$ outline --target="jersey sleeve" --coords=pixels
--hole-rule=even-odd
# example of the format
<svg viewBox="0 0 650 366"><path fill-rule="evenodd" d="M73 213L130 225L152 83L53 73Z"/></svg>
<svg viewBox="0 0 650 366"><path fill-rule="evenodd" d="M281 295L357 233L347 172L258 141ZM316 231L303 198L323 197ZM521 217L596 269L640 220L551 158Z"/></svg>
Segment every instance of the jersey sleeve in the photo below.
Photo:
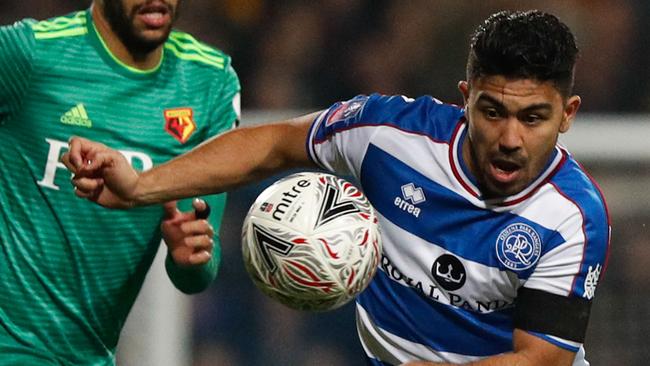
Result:
<svg viewBox="0 0 650 366"><path fill-rule="evenodd" d="M362 162L375 130L376 123L370 123L368 118L372 109L378 105L380 97L376 95L368 96L361 95L347 101L336 103L319 114L312 125L307 139L307 150L311 159L322 168L343 175L349 175L359 178Z"/></svg>
<svg viewBox="0 0 650 366"><path fill-rule="evenodd" d="M36 44L32 28L33 20L23 20L12 25L0 27L0 119L4 119L6 115L18 109L20 105L21 98L26 93L33 67L33 61Z"/></svg>
<svg viewBox="0 0 650 366"><path fill-rule="evenodd" d="M215 233L213 237L214 241L212 255L208 263L200 266L185 268L178 266L173 260L170 254L166 255L165 265L168 276L175 287L184 293L188 294L192 294L200 292L206 289L214 280L217 276L221 261L221 245L219 232L225 208L226 200L226 193L215 195L200 197L210 205L210 214L207 220L212 226ZM187 211L192 210L191 199L188 199L179 201L178 206L181 211Z"/></svg>
<svg viewBox="0 0 650 366"><path fill-rule="evenodd" d="M414 99L399 95L389 95L373 94L369 96L361 95L347 101L337 103L320 113L313 123L308 135L307 151L312 161L324 169L344 175L348 175L359 178L362 163L371 143L377 143L388 138L390 134L378 133L382 131L399 131L412 135L424 135L436 140L442 140L454 130L449 128L455 126L462 113L462 109L449 105L445 105L431 96L424 96Z"/></svg>
<svg viewBox="0 0 650 366"><path fill-rule="evenodd" d="M592 302L594 298L597 286L604 273L608 256L611 230L606 209L600 197L590 200L583 200L575 205L574 212L568 214L567 218L557 231L561 237L561 243L543 255L532 274L518 293L515 315L515 326L547 340L563 348L577 352L585 337Z"/></svg>
<svg viewBox="0 0 650 366"><path fill-rule="evenodd" d="M211 206L211 213L208 219L214 230L215 234L213 238L214 242L212 256L209 262L202 266L191 268L180 268L173 261L170 255L167 256L165 265L169 277L176 288L185 293L196 293L202 291L210 285L216 277L220 266L221 254L220 228L226 204L226 193L200 197ZM224 132L236 127L240 118L240 84L237 75L229 61L224 70L224 77L216 79L218 83L214 89L215 98L212 109L210 122L206 139ZM179 201L179 209L185 210L192 210L191 199Z"/></svg>

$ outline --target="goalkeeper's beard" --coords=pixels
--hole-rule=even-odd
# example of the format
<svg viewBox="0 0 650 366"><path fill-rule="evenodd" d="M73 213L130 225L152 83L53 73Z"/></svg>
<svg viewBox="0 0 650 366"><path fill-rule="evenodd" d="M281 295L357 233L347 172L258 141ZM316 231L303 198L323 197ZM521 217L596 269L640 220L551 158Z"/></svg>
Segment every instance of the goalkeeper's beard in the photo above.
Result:
<svg viewBox="0 0 650 366"><path fill-rule="evenodd" d="M123 0L105 0L103 3L103 12L105 17L111 28L116 34L120 40L134 57L144 57L166 42L171 31L172 26L178 17L178 9L180 0L176 8L165 2L168 7L172 20L160 37L147 37L143 35L141 31L136 28L135 21L138 11L142 4L135 6L129 11L125 8Z"/></svg>

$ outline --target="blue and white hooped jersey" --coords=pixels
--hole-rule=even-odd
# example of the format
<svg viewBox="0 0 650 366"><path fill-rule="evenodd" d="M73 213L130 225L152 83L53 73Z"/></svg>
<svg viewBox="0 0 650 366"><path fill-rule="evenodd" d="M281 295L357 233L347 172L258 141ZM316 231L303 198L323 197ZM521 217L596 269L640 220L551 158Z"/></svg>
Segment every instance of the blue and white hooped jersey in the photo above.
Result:
<svg viewBox="0 0 650 366"><path fill-rule="evenodd" d="M586 328L588 310L608 255L610 228L604 198L595 184L565 149L558 145L543 172L528 188L516 195L496 201L483 200L472 176L463 161L461 146L466 134L464 112L460 107L444 104L431 97L412 99L401 96L364 95L334 105L319 115L312 126L307 143L308 154L322 168L356 178L378 213L382 232L383 254L379 270L368 288L357 298L357 323L360 340L372 364L394 364L417 359L441 362L464 363L513 350L512 331L523 322L528 332L559 346L577 353L574 365L587 365L582 345L583 335L572 336ZM535 309L537 296L559 307L580 308L583 319L576 321L578 331L559 329L554 324L575 320L556 317L552 308ZM519 316L519 308L531 308Z"/></svg>

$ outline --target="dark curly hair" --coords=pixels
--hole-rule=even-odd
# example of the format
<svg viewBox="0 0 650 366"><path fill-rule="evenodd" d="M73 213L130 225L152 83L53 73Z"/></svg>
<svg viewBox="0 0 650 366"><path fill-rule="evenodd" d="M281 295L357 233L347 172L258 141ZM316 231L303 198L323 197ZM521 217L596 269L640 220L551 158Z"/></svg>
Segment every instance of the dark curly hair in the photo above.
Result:
<svg viewBox="0 0 650 366"><path fill-rule="evenodd" d="M504 11L493 14L482 24L478 26L471 38L467 68L468 82L484 76L500 75L510 78L534 79L542 82L551 81L564 97L568 97L572 92L574 81L574 67L578 53L575 38L570 29L554 15L535 10L528 11Z"/></svg>

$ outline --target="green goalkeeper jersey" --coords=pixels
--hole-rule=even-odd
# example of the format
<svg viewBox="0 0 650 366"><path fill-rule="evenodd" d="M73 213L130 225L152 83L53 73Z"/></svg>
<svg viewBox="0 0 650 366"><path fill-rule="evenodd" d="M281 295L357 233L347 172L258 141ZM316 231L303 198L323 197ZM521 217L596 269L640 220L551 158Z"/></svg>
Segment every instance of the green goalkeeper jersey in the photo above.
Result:
<svg viewBox="0 0 650 366"><path fill-rule="evenodd" d="M81 136L102 142L121 151L137 169L146 170L192 148L210 137L234 127L238 119L240 86L229 57L182 32L173 31L165 44L162 60L158 66L148 71L137 70L122 63L110 53L95 27L88 10L44 21L24 20L0 29L0 365L111 365L120 332L159 246L161 238L160 226L163 210L159 205L124 211L105 209L75 197L70 181L71 175L59 161L71 136ZM177 268L169 257L166 263L167 273L176 287L187 293L201 291L215 278L220 258L219 243L216 237L212 262L192 270ZM212 208L211 222L218 232L226 197L219 195L207 198Z"/></svg>

